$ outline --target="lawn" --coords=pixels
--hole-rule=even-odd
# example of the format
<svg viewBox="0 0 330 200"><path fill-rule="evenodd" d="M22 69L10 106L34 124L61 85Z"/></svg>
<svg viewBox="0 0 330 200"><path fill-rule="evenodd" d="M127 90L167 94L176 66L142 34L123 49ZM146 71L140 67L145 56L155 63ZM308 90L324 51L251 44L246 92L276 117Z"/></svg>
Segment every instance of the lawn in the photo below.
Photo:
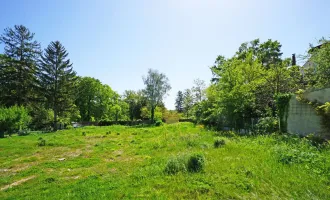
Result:
<svg viewBox="0 0 330 200"><path fill-rule="evenodd" d="M0 199L176 199L330 199L330 148L326 145L322 147L314 147L308 140L295 137L274 135L260 136L237 136L232 134L209 131L200 126L195 126L189 123L182 123L156 127L143 128L118 126L104 127L87 127L44 134L40 133L33 133L27 136L16 136L0 139ZM166 166L170 160L180 160L184 163L189 157L196 153L202 154L205 158L205 164L202 170L198 172L183 170L172 174L166 173ZM214 147L214 140L225 141L218 148Z"/></svg>

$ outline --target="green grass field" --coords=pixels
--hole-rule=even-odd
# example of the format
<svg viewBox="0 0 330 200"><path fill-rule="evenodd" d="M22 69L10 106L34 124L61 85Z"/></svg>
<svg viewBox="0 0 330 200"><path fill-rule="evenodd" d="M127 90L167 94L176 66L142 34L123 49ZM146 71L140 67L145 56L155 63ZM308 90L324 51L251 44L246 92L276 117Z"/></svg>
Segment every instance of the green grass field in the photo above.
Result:
<svg viewBox="0 0 330 200"><path fill-rule="evenodd" d="M330 151L328 146L317 148L309 144L308 140L292 137L271 135L247 137L216 133L188 123L182 123L158 127L136 128L119 126L105 127L87 127L44 134L36 133L26 136L16 136L0 139L0 199L174 199L330 199ZM198 172L181 171L175 174L164 173L169 160L177 158L183 160L188 159L193 153L202 153L205 158L205 165L202 171ZM225 144L218 148L214 147L215 138L224 140ZM45 146L41 146L45 140Z"/></svg>

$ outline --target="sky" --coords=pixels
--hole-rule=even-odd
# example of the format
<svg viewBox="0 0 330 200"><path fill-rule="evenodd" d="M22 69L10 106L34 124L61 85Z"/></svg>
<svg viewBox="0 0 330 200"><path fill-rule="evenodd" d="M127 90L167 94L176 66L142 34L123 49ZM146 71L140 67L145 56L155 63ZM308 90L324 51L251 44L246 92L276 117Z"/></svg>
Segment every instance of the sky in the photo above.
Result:
<svg viewBox="0 0 330 200"><path fill-rule="evenodd" d="M209 67L213 65L217 55L233 56L240 44L258 38L262 41L269 39L278 40L282 45L283 57L291 57L292 53L304 54L308 48L310 43L316 43L320 37L330 37L330 0L324 0L158 0L24 0L0 0L0 34L3 29L17 25L24 25L35 33L35 39L40 42L43 49L52 41L58 40L64 45L68 52L74 68L78 75L94 77L107 84L120 94L127 90L138 90L144 88L142 76L146 75L149 68L155 69L165 74L169 78L172 88L165 100L166 107L173 110L177 91L193 87L193 80L199 78L209 84L212 74ZM0 53L4 46L0 43Z"/></svg>

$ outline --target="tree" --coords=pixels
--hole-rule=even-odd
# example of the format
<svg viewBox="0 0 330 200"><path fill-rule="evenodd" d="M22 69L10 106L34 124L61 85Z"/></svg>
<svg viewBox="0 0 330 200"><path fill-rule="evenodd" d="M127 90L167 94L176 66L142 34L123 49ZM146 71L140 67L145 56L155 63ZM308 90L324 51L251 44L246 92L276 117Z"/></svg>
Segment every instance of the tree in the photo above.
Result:
<svg viewBox="0 0 330 200"><path fill-rule="evenodd" d="M202 101L205 97L205 92L206 86L205 81L199 79L195 79L194 81L194 85L192 89L193 94L195 102L198 103Z"/></svg>
<svg viewBox="0 0 330 200"><path fill-rule="evenodd" d="M177 96L175 103L176 110L178 113L182 113L184 109L183 108L184 100L183 93L182 91L178 91Z"/></svg>
<svg viewBox="0 0 330 200"><path fill-rule="evenodd" d="M258 59L266 69L269 69L271 64L278 64L282 61L281 57L283 53L282 54L281 49L282 45L276 40L274 41L270 39L265 42L260 44L260 40L259 39L255 39L248 43L244 43L240 46L238 51L236 52L236 56L238 59L245 60L250 52L251 54L252 52L253 57L258 58Z"/></svg>
<svg viewBox="0 0 330 200"><path fill-rule="evenodd" d="M132 90L126 90L123 95L123 100L128 104L129 108L129 117L132 122L135 119L141 119L141 109L142 107L147 105L146 99L145 98L143 94L143 92L139 91L136 92Z"/></svg>
<svg viewBox="0 0 330 200"><path fill-rule="evenodd" d="M76 73L73 71L72 64L68 58L67 60L68 55L67 51L62 44L58 41L54 42L51 42L45 50L44 54L41 56L40 65L40 72L39 76L40 82L40 86L42 90L47 103L54 111L54 130L57 130L58 115L62 114L66 111L73 107L73 97L74 87L76 79Z"/></svg>
<svg viewBox="0 0 330 200"><path fill-rule="evenodd" d="M189 118L190 111L193 106L194 102L194 99L192 93L190 89L186 89L184 93L184 99L183 104L184 112L187 118Z"/></svg>
<svg viewBox="0 0 330 200"><path fill-rule="evenodd" d="M144 91L149 103L151 114L151 121L154 122L154 118L155 110L156 106L160 104L165 96L171 88L168 78L162 73L160 73L156 70L149 69L147 77L143 77L143 80L146 87Z"/></svg>
<svg viewBox="0 0 330 200"><path fill-rule="evenodd" d="M320 45L311 49L309 52L310 54L310 62L314 64L314 68L312 67L311 67L309 75L313 77L308 77L314 81L309 85L319 88L329 87L330 85L330 41L327 40L323 38L320 41Z"/></svg>
<svg viewBox="0 0 330 200"><path fill-rule="evenodd" d="M16 104L25 106L35 99L35 92L37 80L36 79L37 67L36 63L40 55L40 45L34 38L34 33L31 33L29 29L22 25L15 25L14 28L6 28L3 33L0 37L0 41L5 45L4 49L5 57L3 55L1 60L2 64L0 70L0 76L1 74L0 82L1 88L0 101L7 106L11 106Z"/></svg>

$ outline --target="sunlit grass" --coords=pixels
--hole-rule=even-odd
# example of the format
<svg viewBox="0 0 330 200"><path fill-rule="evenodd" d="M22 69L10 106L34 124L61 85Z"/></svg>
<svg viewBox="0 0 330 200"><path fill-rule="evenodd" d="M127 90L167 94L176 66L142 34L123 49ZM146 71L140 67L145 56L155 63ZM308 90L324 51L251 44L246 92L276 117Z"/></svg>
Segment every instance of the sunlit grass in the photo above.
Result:
<svg viewBox="0 0 330 200"><path fill-rule="evenodd" d="M329 151L327 147L319 149L310 145L307 141L297 138L280 136L234 137L227 137L188 123L180 123L160 127L134 128L120 126L102 127L88 127L45 134L37 133L22 137L16 136L0 140L0 189L20 180L33 177L27 181L0 191L0 199L161 199L304 199L330 199L329 182ZM205 167L199 172L180 171L174 174L169 174L165 172L166 165L171 158L186 158L196 153L203 154L205 158ZM217 148L213 147L216 139L226 142ZM46 146L37 146L40 137L46 141Z"/></svg>

